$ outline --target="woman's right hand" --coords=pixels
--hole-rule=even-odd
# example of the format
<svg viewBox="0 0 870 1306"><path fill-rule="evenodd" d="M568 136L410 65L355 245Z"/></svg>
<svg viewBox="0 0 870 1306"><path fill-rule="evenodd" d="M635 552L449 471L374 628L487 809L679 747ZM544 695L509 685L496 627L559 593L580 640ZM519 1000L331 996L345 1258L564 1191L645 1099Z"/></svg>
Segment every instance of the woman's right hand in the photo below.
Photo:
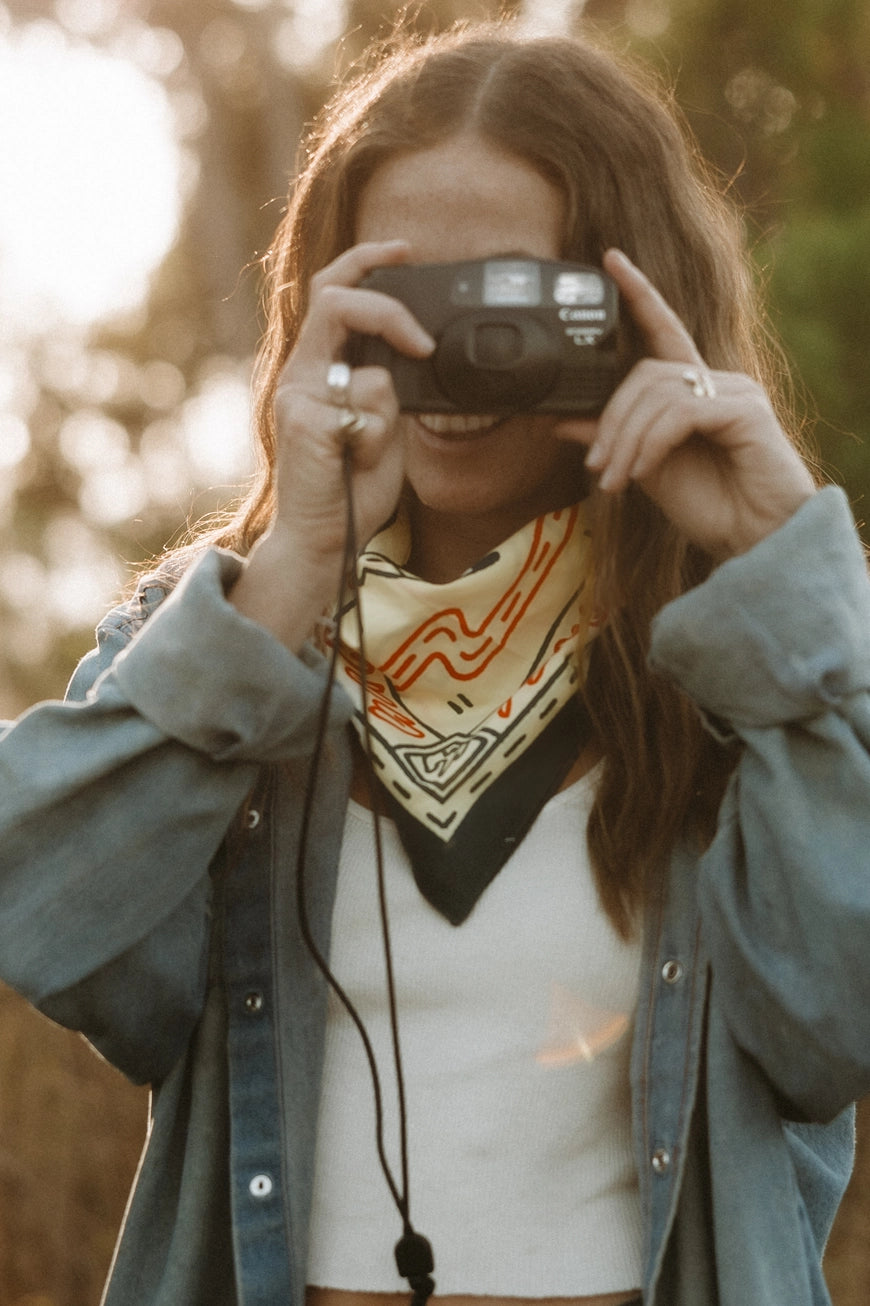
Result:
<svg viewBox="0 0 870 1306"><path fill-rule="evenodd" d="M343 359L350 333L378 334L396 349L413 357L426 357L436 345L404 305L387 295L357 287L360 280L374 267L406 261L410 251L406 242L366 243L347 250L312 279L308 311L295 346L284 367L274 398L278 445L276 469L276 512L269 530L256 545L230 599L245 615L261 622L292 648L299 648L311 632L314 622L337 596L343 557L347 515L342 460L347 436L342 433L342 412L327 391L329 365ZM352 370L347 406L365 417L364 428L351 437L353 455L352 476L356 525L360 544L365 543L394 511L404 478L404 457L398 425L398 407L390 373L379 366Z"/></svg>

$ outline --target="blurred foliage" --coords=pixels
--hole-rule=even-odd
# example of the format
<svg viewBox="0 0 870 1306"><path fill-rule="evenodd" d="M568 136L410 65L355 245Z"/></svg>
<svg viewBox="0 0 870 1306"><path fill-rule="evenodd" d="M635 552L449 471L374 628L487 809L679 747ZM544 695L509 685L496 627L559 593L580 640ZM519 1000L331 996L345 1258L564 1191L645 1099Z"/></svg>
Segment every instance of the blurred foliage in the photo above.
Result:
<svg viewBox="0 0 870 1306"><path fill-rule="evenodd" d="M117 596L129 572L194 520L228 502L244 469L245 388L259 333L257 264L281 212L302 126L321 104L335 73L393 20L399 6L379 0L39 0L5 0L0 16L17 29L38 21L60 24L73 41L135 56L168 95L186 165L179 238L153 276L143 309L77 332L58 320L15 340L0 331L0 366L14 380L0 426L0 714L12 715L40 697L61 694L74 660L92 644L92 623ZM705 152L741 203L760 278L811 413L819 413L818 438L829 473L845 484L860 516L870 493L870 254L870 8L864 0L591 0L514 0L420 0L414 22L423 30L505 9L542 22L563 17L576 28L598 28L663 71ZM141 1094L126 1090L105 1066L88 1069L73 1036L46 1027L0 991L5 1073L0 1079L0 1183L5 1235L0 1248L0 1301L46 1306L88 1306L96 1302L143 1128ZM838 1306L856 1306L870 1294L866 1215L870 1170L866 1129L861 1163L833 1240L829 1274ZM30 445L13 455L25 421ZM229 429L236 441L228 453L217 448Z"/></svg>
<svg viewBox="0 0 870 1306"><path fill-rule="evenodd" d="M864 515L870 487L870 371L866 363L870 341L870 7L862 0L691 0L672 0L667 28L635 45L674 79L676 95L706 155L728 179L745 210L750 239L769 299L773 321L806 396L810 414L819 417L817 437L828 474L847 485L858 515Z"/></svg>

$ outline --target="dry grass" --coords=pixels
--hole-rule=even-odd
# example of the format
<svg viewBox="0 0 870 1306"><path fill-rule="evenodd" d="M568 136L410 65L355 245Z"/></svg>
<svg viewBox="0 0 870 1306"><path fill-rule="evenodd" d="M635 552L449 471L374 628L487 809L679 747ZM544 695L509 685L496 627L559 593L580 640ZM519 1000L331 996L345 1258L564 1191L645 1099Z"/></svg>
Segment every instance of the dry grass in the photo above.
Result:
<svg viewBox="0 0 870 1306"><path fill-rule="evenodd" d="M10 991L0 988L0 1306L97 1306L146 1130L147 1092L135 1088L99 1058L76 1036L48 1023Z"/></svg>

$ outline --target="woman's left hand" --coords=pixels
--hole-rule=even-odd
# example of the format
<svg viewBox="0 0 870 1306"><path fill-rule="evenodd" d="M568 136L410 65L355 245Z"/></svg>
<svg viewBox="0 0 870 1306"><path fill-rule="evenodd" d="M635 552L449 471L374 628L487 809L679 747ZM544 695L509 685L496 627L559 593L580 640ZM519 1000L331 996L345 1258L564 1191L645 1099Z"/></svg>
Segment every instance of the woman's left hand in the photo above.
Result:
<svg viewBox="0 0 870 1306"><path fill-rule="evenodd" d="M718 559L744 552L787 520L816 490L812 476L780 425L764 390L747 375L709 371L684 325L646 277L619 251L609 250L603 265L618 284L623 300L643 333L650 354L637 364L614 393L597 421L569 419L558 424L555 434L590 445L585 465L599 476L599 487L606 492L618 493L635 481L687 537Z"/></svg>

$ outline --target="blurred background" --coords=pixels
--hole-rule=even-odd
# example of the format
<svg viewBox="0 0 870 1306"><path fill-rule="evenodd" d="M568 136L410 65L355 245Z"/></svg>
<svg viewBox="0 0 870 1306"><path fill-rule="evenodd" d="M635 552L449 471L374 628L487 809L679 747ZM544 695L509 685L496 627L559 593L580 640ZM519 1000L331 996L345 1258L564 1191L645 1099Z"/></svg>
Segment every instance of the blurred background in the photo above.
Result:
<svg viewBox="0 0 870 1306"><path fill-rule="evenodd" d="M93 625L140 565L201 516L229 503L248 474L248 382L259 333L258 264L282 209L301 129L317 110L339 71L394 20L400 6L373 0L8 0L0 5L0 718L15 715L40 698L61 696L74 662L91 646ZM862 529L870 483L870 6L862 0L525 0L503 6L482 0L423 0L415 6L415 26L432 31L459 19L513 13L540 31L599 29L664 72L704 149L744 210L748 240L828 475L846 486ZM57 1030L0 989L0 1306L96 1306L145 1131L147 1101L70 1034ZM865 1306L870 1297L870 1111L863 1104L857 1172L833 1236L826 1267L836 1306Z"/></svg>

